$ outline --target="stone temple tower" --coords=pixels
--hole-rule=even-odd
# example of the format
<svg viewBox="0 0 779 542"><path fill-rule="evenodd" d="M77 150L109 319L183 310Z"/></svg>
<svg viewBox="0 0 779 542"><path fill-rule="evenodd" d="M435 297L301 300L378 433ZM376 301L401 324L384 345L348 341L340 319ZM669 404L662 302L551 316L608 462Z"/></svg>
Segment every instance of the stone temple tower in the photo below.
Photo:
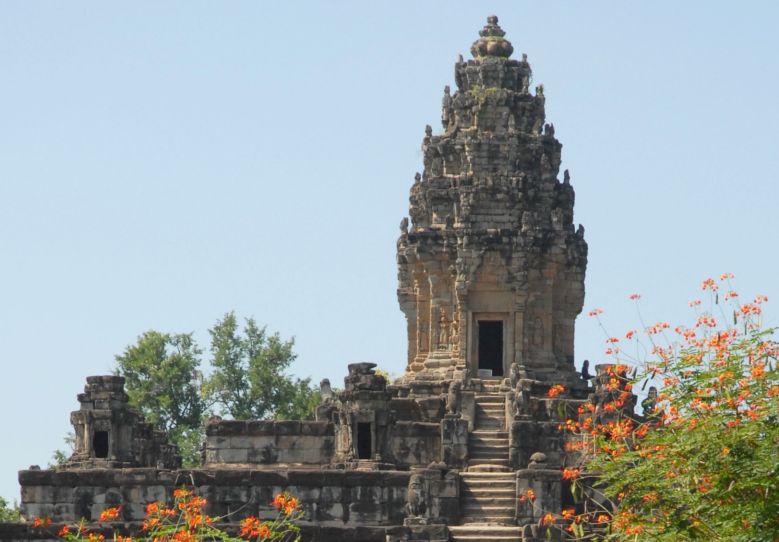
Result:
<svg viewBox="0 0 779 542"><path fill-rule="evenodd" d="M561 144L555 137L553 124L545 124L545 101L543 84L530 91L532 72L525 54L520 60L510 58L514 49L493 15L479 33L481 37L471 46L472 60L459 59L455 65L456 92L444 89L442 116L443 133L436 135L428 125L423 142L424 172L416 175L410 194L410 219L403 218L397 252L399 281L398 298L408 326L408 363L405 380L481 378L510 376L544 382L565 382L578 387L573 361L574 322L583 305L587 247L581 225L577 230L573 223L574 193L567 170L561 182L557 177L561 160Z"/></svg>
<svg viewBox="0 0 779 542"><path fill-rule="evenodd" d="M274 519L273 494L284 490L299 498L304 514L300 521L303 539L324 542L454 542L504 540L535 542L563 539L559 524L545 525L544 515L572 507L577 513L601 509L574 498L564 469L580 467L585 460L578 436L564 430L568 419L595 424L609 423L633 409L635 401L617 367L597 366L591 388L574 370L574 322L583 305L587 249L582 230L573 224L574 193L567 171L558 179L562 151L551 124L546 124L543 86L530 90L532 70L525 56L512 60L513 48L492 16L471 49L474 59L455 63L456 92L445 88L440 135L428 127L423 141L424 167L410 191L410 218L403 218L397 248L400 306L408 321L408 360L405 375L390 384L372 363L351 363L341 391L323 379L316 420L234 420L211 417L206 424L202 468L181 469L177 450L129 407L121 376L90 376L72 419L76 435L76 452L62 468L21 470L22 512L26 517L49 517L59 523L98 517L107 506L122 505L123 520L140 528L148 503L165 500L178 485L189 485L209 501L208 515L225 517L235 531L245 515ZM39 539L6 529L0 524L0 540Z"/></svg>

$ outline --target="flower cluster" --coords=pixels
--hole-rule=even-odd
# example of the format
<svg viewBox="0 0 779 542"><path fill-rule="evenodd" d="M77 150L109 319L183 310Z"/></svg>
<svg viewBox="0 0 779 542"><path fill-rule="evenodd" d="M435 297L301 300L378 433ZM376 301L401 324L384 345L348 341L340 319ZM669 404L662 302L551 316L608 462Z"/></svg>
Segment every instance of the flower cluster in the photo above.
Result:
<svg viewBox="0 0 779 542"><path fill-rule="evenodd" d="M565 467L562 478L572 482L575 494L598 495L596 499L542 518L542 523L553 524L580 539L675 541L693 539L741 542L774 541L778 535L779 451L779 346L772 329L762 329L764 295L756 296L751 303L739 303L740 296L731 286L732 273L724 273L719 280L707 279L700 286L710 297L712 312L702 311L700 299L689 304L696 311L693 326L676 326L672 337L664 333L672 326L662 321L644 328L644 335L632 330L624 334L625 340L637 342L636 352L648 352L648 359L631 358L613 348L617 336L606 335L619 364L609 366L601 383L609 394L610 402L601 405L585 404L578 408L578 416L559 425L568 435L565 451L580 453L589 472L598 472L597 484L581 465ZM650 394L642 401L643 416L621 410L634 389ZM586 509L600 502L603 509ZM601 417L603 412L612 412L611 417Z"/></svg>
<svg viewBox="0 0 779 542"><path fill-rule="evenodd" d="M298 500L287 494L279 494L270 505L278 511L277 518L265 522L253 516L240 521L240 538L235 538L215 525L217 521L225 521L227 517L217 518L211 517L204 512L208 502L188 488L178 488L173 493L173 503L169 506L165 503L157 502L149 503L146 507L146 513L139 536L133 537L115 532L112 539L116 542L199 542L217 540L222 542L265 541L288 541L299 540L299 528L295 523L303 514ZM104 542L105 535L90 528L85 519L75 525L64 525L58 532L59 538L72 542ZM103 510L100 515L99 523L114 524L121 519L122 507L111 507ZM36 518L32 527L39 528L51 526L52 522L50 518Z"/></svg>

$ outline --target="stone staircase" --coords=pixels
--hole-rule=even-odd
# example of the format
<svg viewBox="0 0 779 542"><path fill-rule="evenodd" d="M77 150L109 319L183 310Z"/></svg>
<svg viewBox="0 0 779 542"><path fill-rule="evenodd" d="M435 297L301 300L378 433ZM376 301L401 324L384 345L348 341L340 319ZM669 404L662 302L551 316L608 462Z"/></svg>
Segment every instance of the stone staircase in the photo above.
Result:
<svg viewBox="0 0 779 542"><path fill-rule="evenodd" d="M508 471L509 443L505 417L505 400L503 394L497 393L476 394L475 401L475 412L474 429L469 436L469 471L483 470L490 471Z"/></svg>
<svg viewBox="0 0 779 542"><path fill-rule="evenodd" d="M462 525L448 527L454 542L476 541L487 542L514 541L521 540L521 529L514 524L516 501L516 484L515 475L509 467L508 457L509 453L508 433L506 428L504 395L498 390L499 382L482 381L481 390L475 397L475 412L474 429L469 436L469 461L467 471L461 473L461 509Z"/></svg>

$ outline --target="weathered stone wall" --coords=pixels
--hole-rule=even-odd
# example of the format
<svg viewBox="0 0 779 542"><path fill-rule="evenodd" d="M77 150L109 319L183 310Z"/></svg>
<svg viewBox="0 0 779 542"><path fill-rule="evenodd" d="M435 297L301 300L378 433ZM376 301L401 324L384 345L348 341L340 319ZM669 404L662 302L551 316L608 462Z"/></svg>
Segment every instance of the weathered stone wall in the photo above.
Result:
<svg viewBox="0 0 779 542"><path fill-rule="evenodd" d="M335 448L335 434L333 424L325 422L303 421L232 421L220 420L208 422L206 426L205 465L255 464L275 465L284 464L325 466L331 462Z"/></svg>
<svg viewBox="0 0 779 542"><path fill-rule="evenodd" d="M207 512L215 517L232 513L231 522L252 514L270 518L276 515L270 504L276 494L286 490L300 499L305 515L302 523L315 522L319 525L386 525L399 524L403 521L409 472L393 471L369 471L301 470L279 471L229 469L164 471L152 469L95 469L80 471L21 471L18 478L22 487L21 509L25 517L49 517L56 522L76 521L83 517L89 520L96 519L105 508L122 505L123 520L136 521L144 518L146 504L153 502L170 500L174 488L184 485L195 487L197 493L208 500Z"/></svg>
<svg viewBox="0 0 779 542"><path fill-rule="evenodd" d="M400 467L425 467L431 463L441 461L441 428L439 423L412 422L398 421L389 428L389 436L387 444L388 460Z"/></svg>

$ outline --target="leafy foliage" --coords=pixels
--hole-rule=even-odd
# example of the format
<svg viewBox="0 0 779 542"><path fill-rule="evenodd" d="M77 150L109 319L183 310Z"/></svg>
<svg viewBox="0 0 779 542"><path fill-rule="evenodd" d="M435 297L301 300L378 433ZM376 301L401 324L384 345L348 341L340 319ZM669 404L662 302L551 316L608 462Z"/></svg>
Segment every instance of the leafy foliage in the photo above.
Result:
<svg viewBox="0 0 779 542"><path fill-rule="evenodd" d="M206 389L222 412L236 419L263 419L271 417L279 419L309 419L318 400L318 394L312 387L309 379L298 379L287 376L285 371L297 356L293 353L294 338L283 342L278 333L268 335L265 327L259 328L253 318L246 319L242 331L239 327L234 313L229 312L210 329L213 372L207 383Z"/></svg>
<svg viewBox="0 0 779 542"><path fill-rule="evenodd" d="M662 382L655 406L645 400L646 417L627 415L606 425L594 425L588 416L566 424L581 436L583 447L591 454L586 468L598 479L595 487L603 509L589 515L568 511L569 529L582 540L601 533L607 540L773 542L779 539L779 344L774 339L775 330L761 328L762 303L768 300L762 295L747 303L738 303L739 295L731 289L718 292L733 276L724 274L720 284L709 278L702 285L711 295L710 310L701 312L699 299L689 303L697 312L694 325L674 328L663 322L645 328L644 345L650 359L629 358L617 345L623 339L611 336L607 342L618 367L636 366L637 375L628 379L625 369L614 370L616 389ZM577 480L580 490L594 491L585 475ZM625 339L638 342L639 333L629 330Z"/></svg>
<svg viewBox="0 0 779 542"><path fill-rule="evenodd" d="M117 366L116 372L126 378L126 389L132 406L140 411L150 423L159 429L169 433L173 442L180 447L187 467L198 463L199 443L202 439L202 421L205 411L205 405L202 395L202 377L199 370L202 352L195 342L191 334L172 334L149 331L139 337L136 343L127 347L123 354L116 356Z"/></svg>
<svg viewBox="0 0 779 542"><path fill-rule="evenodd" d="M210 329L211 376L204 378L200 370L202 351L191 334L172 334L149 331L142 335L120 355L116 356L117 366L116 373L126 377L126 389L132 406L140 411L155 428L168 432L172 441L180 448L186 468L200 464L200 451L204 439L203 420L214 408L221 414L238 419L311 419L320 394L311 386L310 379L295 379L285 373L296 357L293 351L294 339L282 340L278 333L270 335L250 317L240 330L234 313L229 312ZM63 451L54 460L66 459Z"/></svg>
<svg viewBox="0 0 779 542"><path fill-rule="evenodd" d="M49 463L48 468L55 468L63 466L67 462L74 450L75 442L75 435L73 432L69 432L63 439L67 446L66 450L57 449L53 452L52 461Z"/></svg>
<svg viewBox="0 0 779 542"><path fill-rule="evenodd" d="M18 522L21 520L20 513L18 507L14 506L10 506L8 502L2 497L0 497L0 523L11 522Z"/></svg>

